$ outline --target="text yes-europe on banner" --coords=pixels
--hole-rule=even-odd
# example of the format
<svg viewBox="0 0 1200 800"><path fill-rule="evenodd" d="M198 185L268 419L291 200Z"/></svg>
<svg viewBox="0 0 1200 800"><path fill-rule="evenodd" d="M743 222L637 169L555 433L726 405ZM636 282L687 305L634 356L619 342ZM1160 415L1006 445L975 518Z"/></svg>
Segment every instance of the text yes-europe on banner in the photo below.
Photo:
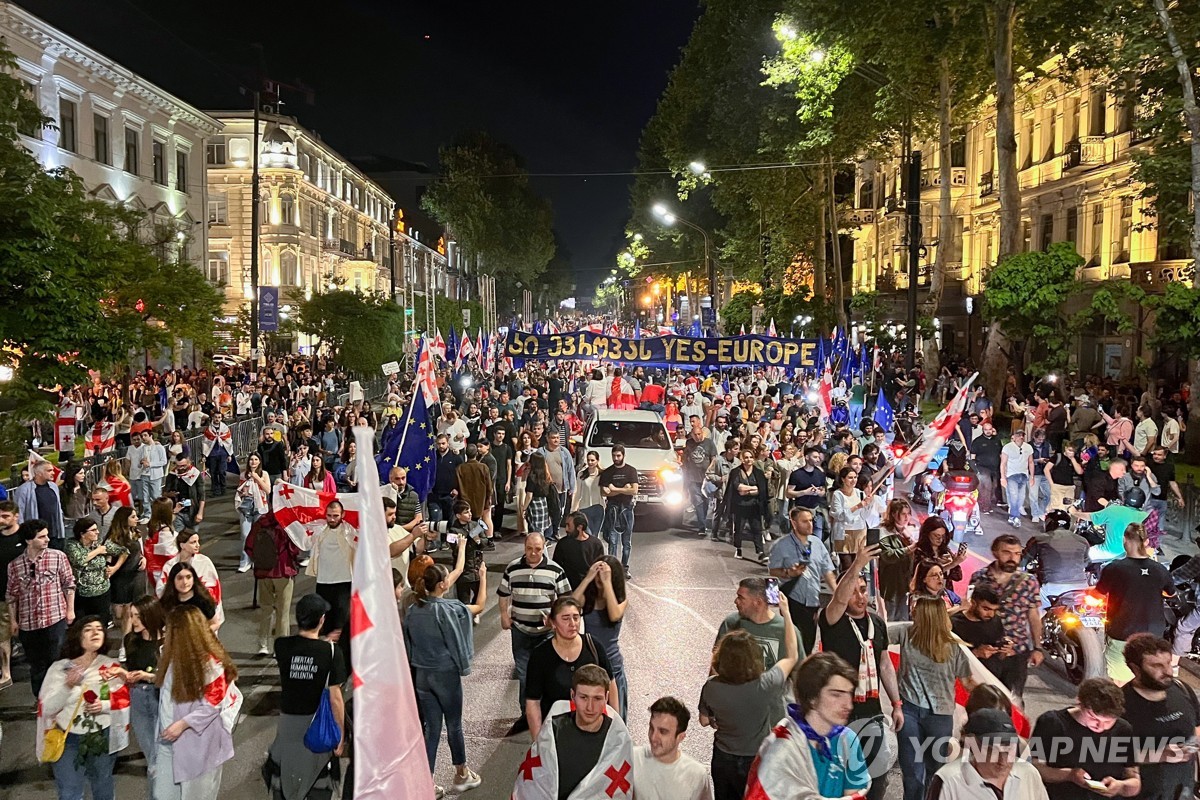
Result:
<svg viewBox="0 0 1200 800"><path fill-rule="evenodd" d="M712 338L695 338L676 336L664 336L655 338L625 339L587 331L539 335L510 331L505 342L505 357L539 360L565 359L703 367L731 367L741 365L753 365L779 367L790 369L815 369L818 363L818 341L814 339L786 339L755 335Z"/></svg>

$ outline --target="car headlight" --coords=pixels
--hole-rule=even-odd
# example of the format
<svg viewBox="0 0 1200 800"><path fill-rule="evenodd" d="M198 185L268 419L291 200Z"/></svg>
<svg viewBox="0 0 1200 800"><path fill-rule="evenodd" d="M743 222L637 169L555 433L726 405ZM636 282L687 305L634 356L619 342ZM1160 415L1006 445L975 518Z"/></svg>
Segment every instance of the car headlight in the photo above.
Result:
<svg viewBox="0 0 1200 800"><path fill-rule="evenodd" d="M665 483L677 483L682 481L682 476L679 471L680 470L668 466L664 466L659 470L658 474L661 480Z"/></svg>

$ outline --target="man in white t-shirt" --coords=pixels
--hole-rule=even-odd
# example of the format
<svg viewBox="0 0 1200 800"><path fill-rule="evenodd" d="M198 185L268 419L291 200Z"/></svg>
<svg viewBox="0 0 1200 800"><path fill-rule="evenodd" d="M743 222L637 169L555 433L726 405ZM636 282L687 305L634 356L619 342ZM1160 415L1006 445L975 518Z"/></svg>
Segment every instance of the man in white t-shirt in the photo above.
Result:
<svg viewBox="0 0 1200 800"><path fill-rule="evenodd" d="M1028 495L1029 487L1034 472L1032 447L1026 443L1024 429L1013 432L1011 441L1001 449L1001 484L1005 489L1009 506L1008 511L1009 523L1015 527L1021 527L1022 508Z"/></svg>
<svg viewBox="0 0 1200 800"><path fill-rule="evenodd" d="M456 410L451 407L443 413L442 417L438 424L438 435L446 435L449 440L450 450L456 454L461 453L466 446L466 441L469 435L469 431L465 422L461 419Z"/></svg>
<svg viewBox="0 0 1200 800"><path fill-rule="evenodd" d="M684 738L691 714L677 698L668 696L658 699L650 707L649 744L634 748L632 776L634 795L639 800L714 800L708 769L692 758L680 752L679 747Z"/></svg>

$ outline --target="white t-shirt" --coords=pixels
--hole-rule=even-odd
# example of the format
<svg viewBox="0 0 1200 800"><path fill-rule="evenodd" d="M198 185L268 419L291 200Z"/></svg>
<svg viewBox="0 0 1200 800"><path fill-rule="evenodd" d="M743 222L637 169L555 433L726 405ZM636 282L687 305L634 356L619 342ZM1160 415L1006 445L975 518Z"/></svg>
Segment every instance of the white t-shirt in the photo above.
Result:
<svg viewBox="0 0 1200 800"><path fill-rule="evenodd" d="M348 546L342 544L342 538L334 533L318 534L317 546L318 550L317 573L317 584L347 583L352 580L351 566ZM343 533L350 535L348 527Z"/></svg>
<svg viewBox="0 0 1200 800"><path fill-rule="evenodd" d="M652 757L649 744L634 748L633 757L632 781L634 793L638 800L712 800L713 796L708 770L698 762L685 754L680 753L678 759L673 764L665 764Z"/></svg>
<svg viewBox="0 0 1200 800"><path fill-rule="evenodd" d="M1029 475L1029 459L1032 455L1032 447L1026 443L1019 447L1011 441L1002 448L1002 456L1007 456L1007 463L1004 477L1015 475Z"/></svg>
<svg viewBox="0 0 1200 800"><path fill-rule="evenodd" d="M1181 431L1179 423L1175 418L1165 417L1161 437L1161 442L1168 450L1171 454L1178 454L1180 450L1180 441Z"/></svg>
<svg viewBox="0 0 1200 800"><path fill-rule="evenodd" d="M412 550L410 546L403 551L400 555L391 559L391 566L393 570L399 570L401 577L401 584L405 589L410 588L408 584L407 575ZM388 529L388 541L389 545L407 537L410 533L404 529L402 525L397 524L392 526Z"/></svg>
<svg viewBox="0 0 1200 800"><path fill-rule="evenodd" d="M469 429L465 422L459 417L451 424L439 423L439 434L446 434L449 438L449 446L451 451L457 454L461 452L466 446L466 440L469 434Z"/></svg>

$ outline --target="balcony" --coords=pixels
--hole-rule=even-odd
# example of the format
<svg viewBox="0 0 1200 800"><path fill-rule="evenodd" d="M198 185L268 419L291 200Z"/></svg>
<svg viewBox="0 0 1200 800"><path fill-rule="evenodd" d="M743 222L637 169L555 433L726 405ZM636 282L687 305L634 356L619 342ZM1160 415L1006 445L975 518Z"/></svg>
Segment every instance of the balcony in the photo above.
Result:
<svg viewBox="0 0 1200 800"><path fill-rule="evenodd" d="M941 176L939 168L929 168L922 170L921 183L922 189L940 187L941 183ZM951 187L965 187L968 185L967 171L965 167L951 167Z"/></svg>
<svg viewBox="0 0 1200 800"><path fill-rule="evenodd" d="M993 194L995 190L995 185L994 180L995 176L995 172L987 172L981 176L979 183L979 194L980 198L989 196Z"/></svg>
<svg viewBox="0 0 1200 800"><path fill-rule="evenodd" d="M842 213L842 224L846 227L860 227L876 223L876 210L868 208L858 208L856 209L848 209Z"/></svg>
<svg viewBox="0 0 1200 800"><path fill-rule="evenodd" d="M1066 144L1064 154L1060 157L1061 161L1061 169L1064 173L1070 170L1077 168L1082 165L1081 148L1081 144L1078 139L1074 139Z"/></svg>
<svg viewBox="0 0 1200 800"><path fill-rule="evenodd" d="M1105 136L1087 136L1080 139L1080 160L1083 165L1099 165L1105 163Z"/></svg>
<svg viewBox="0 0 1200 800"><path fill-rule="evenodd" d="M324 252L342 255L353 258L358 254L356 246L347 240L343 239L331 239L324 240L323 248Z"/></svg>
<svg viewBox="0 0 1200 800"><path fill-rule="evenodd" d="M886 198L884 208L886 216L895 213L904 213L906 209L904 203L897 197L893 195Z"/></svg>
<svg viewBox="0 0 1200 800"><path fill-rule="evenodd" d="M1156 261L1130 265L1130 280L1135 284L1148 291L1162 293L1166 286L1171 283L1182 283L1189 286L1194 285L1195 277L1195 268L1189 259L1174 261Z"/></svg>

